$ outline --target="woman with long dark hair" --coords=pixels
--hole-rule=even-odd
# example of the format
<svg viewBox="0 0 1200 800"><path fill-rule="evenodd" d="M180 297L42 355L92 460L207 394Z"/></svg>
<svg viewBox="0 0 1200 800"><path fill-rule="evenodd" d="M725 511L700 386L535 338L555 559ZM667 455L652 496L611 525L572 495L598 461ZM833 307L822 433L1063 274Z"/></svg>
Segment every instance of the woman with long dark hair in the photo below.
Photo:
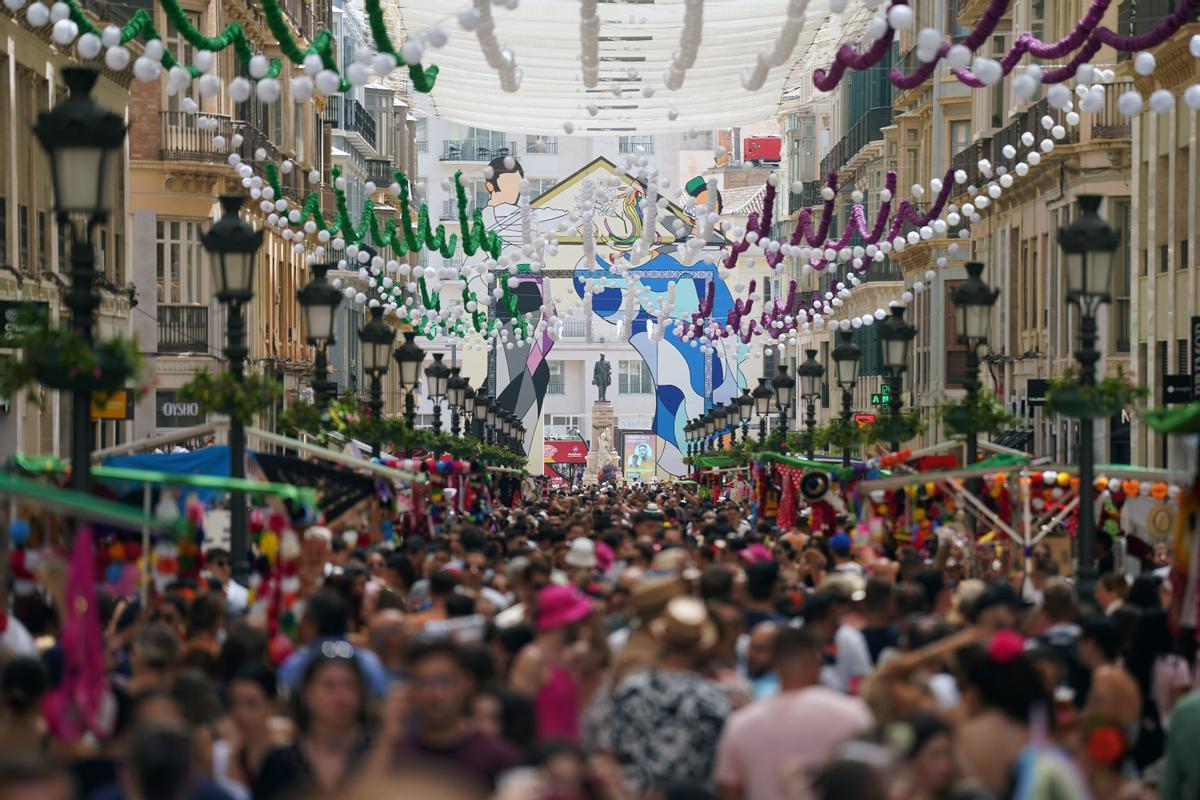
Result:
<svg viewBox="0 0 1200 800"><path fill-rule="evenodd" d="M331 795L351 780L368 749L368 732L365 681L356 661L353 647L345 641L326 641L305 667L302 680L294 697L294 714L298 732L296 740L292 745L274 750L266 758L253 784L253 796L258 800L293 796L302 791Z"/></svg>

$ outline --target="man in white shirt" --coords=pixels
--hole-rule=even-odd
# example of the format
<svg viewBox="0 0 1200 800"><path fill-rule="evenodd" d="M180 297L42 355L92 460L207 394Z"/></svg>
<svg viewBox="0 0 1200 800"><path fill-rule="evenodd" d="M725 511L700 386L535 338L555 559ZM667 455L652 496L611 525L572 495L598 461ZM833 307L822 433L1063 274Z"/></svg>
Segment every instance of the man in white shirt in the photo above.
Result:
<svg viewBox="0 0 1200 800"><path fill-rule="evenodd" d="M236 615L246 611L249 593L247 588L242 586L232 579L231 558L229 551L222 548L212 548L205 552L205 566L210 577L221 584L225 594L228 612L232 615Z"/></svg>

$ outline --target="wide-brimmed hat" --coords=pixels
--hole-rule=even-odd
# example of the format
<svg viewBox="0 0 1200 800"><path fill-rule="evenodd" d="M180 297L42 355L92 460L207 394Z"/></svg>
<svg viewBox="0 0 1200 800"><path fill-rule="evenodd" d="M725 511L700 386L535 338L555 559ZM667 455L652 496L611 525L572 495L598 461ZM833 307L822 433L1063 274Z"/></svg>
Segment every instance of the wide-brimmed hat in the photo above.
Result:
<svg viewBox="0 0 1200 800"><path fill-rule="evenodd" d="M564 560L568 566L584 569L596 568L597 562L595 541L585 538L580 538L572 541Z"/></svg>
<svg viewBox="0 0 1200 800"><path fill-rule="evenodd" d="M847 572L829 574L822 582L820 586L820 591L843 602L858 602L866 598L865 581L860 575Z"/></svg>
<svg viewBox="0 0 1200 800"><path fill-rule="evenodd" d="M700 600L689 596L680 596L671 600L662 615L650 623L649 629L652 636L662 645L672 650L698 654L707 650L715 644L718 638L717 629L709 617L708 609Z"/></svg>
<svg viewBox="0 0 1200 800"><path fill-rule="evenodd" d="M657 614L668 604L670 600L682 594L684 589L684 583L677 576L651 576L639 580L634 586L630 594L630 601L638 616L644 619Z"/></svg>
<svg viewBox="0 0 1200 800"><path fill-rule="evenodd" d="M551 584L542 588L537 595L537 611L534 625L538 631L545 631L573 624L586 618L592 611L592 602L575 587Z"/></svg>

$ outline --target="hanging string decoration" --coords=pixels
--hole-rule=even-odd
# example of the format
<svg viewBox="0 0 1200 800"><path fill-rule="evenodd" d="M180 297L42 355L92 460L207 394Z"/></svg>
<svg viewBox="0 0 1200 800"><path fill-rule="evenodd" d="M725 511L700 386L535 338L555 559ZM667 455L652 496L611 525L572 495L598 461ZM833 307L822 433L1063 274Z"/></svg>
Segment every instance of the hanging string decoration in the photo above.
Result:
<svg viewBox="0 0 1200 800"><path fill-rule="evenodd" d="M257 83L256 94L262 102L272 102L279 97L278 80L283 73L283 60L256 54L241 25L231 21L218 36L207 36L193 25L178 0L158 0L164 13L186 42L197 49L196 64L186 65L165 48L149 9L138 9L126 24L98 26L81 10L77 0L59 0L51 6L35 0L26 7L26 0L5 0L5 7L14 12L25 8L25 22L34 29L53 23L52 40L63 48L75 43L77 55L84 60L94 60L104 54L104 66L119 73L132 66L134 77L143 82L157 79L166 70L169 95L185 92L197 78L201 96L214 96L222 89L219 77L211 72L215 65L214 55L232 46L240 65ZM300 49L277 0L261 0L262 13L284 56L294 64L302 66L324 95L336 94L367 82L366 67L351 65L345 77L339 74L332 34L324 29L316 34L308 48ZM445 32L431 30L412 40L417 46L409 50L410 59L396 53L383 22L379 0L364 0L380 57L374 60L376 71L384 77L402 64L407 66L413 88L424 93L431 91L439 69L435 66L422 67L423 40L445 44ZM238 76L228 83L231 98L236 102L248 100L252 89L249 79ZM139 37L144 43L144 54L134 61L127 45ZM311 98L311 87L305 97L303 91L296 92L298 101Z"/></svg>

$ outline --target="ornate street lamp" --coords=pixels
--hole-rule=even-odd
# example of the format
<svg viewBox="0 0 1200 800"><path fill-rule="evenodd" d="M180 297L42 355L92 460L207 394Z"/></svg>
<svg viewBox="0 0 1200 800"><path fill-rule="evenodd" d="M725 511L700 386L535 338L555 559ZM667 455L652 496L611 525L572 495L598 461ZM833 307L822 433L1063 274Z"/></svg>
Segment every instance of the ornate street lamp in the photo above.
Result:
<svg viewBox="0 0 1200 800"><path fill-rule="evenodd" d="M1097 332L1096 315L1101 305L1109 301L1114 254L1120 242L1120 234L1098 214L1103 198L1096 195L1081 195L1079 199L1081 215L1068 226L1059 230L1059 243L1066 257L1068 300L1076 305L1080 315L1079 332L1079 349L1074 353L1080 365L1080 383L1087 388L1096 384L1096 365L1101 355L1096 348ZM1078 569L1077 582L1082 596L1090 596L1097 577L1095 550L1095 521L1093 509L1094 459L1093 447L1094 423L1090 417L1081 417L1079 421L1080 453L1079 457L1078 552Z"/></svg>
<svg viewBox="0 0 1200 800"><path fill-rule="evenodd" d="M34 132L50 160L55 215L60 226L70 231L71 285L63 300L71 312L71 328L90 346L94 338L95 311L101 302L93 287L98 274L91 233L110 215L113 190L111 158L122 146L126 133L124 120L89 97L98 75L95 70L77 67L67 67L61 72L71 94L52 109L39 115ZM72 393L72 487L83 492L90 492L91 451L93 442L91 417L92 393L87 383L81 380Z"/></svg>
<svg viewBox="0 0 1200 800"><path fill-rule="evenodd" d="M980 278L985 265L980 262L970 262L965 265L969 277L953 289L950 296L955 307L958 342L967 347L967 378L966 387L968 403L971 408L975 407L979 391L980 349L987 344L990 333L992 317L991 311L1001 290L992 288ZM978 459L977 432L969 425L966 435L966 466L974 466ZM981 481L977 478L967 481L971 491L978 492ZM968 508L968 523L973 532L976 528L976 519L973 512Z"/></svg>
<svg viewBox="0 0 1200 800"><path fill-rule="evenodd" d="M839 332L839 341L831 354L834 367L834 377L842 393L842 424L848 429L851 423L853 393L857 382L861 350L849 332ZM850 448L843 447L843 468L850 468Z"/></svg>
<svg viewBox="0 0 1200 800"><path fill-rule="evenodd" d="M485 424L486 430L486 443L489 444L497 443L500 432L498 428L500 410L497 405L495 400L491 400L487 407Z"/></svg>
<svg viewBox="0 0 1200 800"><path fill-rule="evenodd" d="M414 429L416 408L414 394L420 380L420 368L426 352L416 344L417 332L409 330L404 332L405 343L394 351L393 356L399 367L399 386L405 397L405 418L406 424L410 431Z"/></svg>
<svg viewBox="0 0 1200 800"><path fill-rule="evenodd" d="M759 385L752 392L755 411L759 418L759 431L758 436L760 445L764 443L766 438L767 420L771 411L771 405L774 395L769 383L771 379L764 377L758 379Z"/></svg>
<svg viewBox="0 0 1200 800"><path fill-rule="evenodd" d="M463 390L461 413L464 418L463 428L465 433L470 436L473 431L473 413L476 391L470 384L469 379L463 378L464 389Z"/></svg>
<svg viewBox="0 0 1200 800"><path fill-rule="evenodd" d="M245 361L248 355L244 306L253 297L254 273L258 253L264 233L240 218L239 213L243 200L242 194L227 194L219 197L224 213L201 237L201 244L209 254L219 301L226 306L228 323L225 353L229 361L230 372L237 383L243 383L245 375ZM233 578L244 585L249 581L249 572L246 501L243 492L231 492L230 543ZM230 419L229 437L230 457L230 477L245 478L245 443L244 420L236 417Z"/></svg>
<svg viewBox="0 0 1200 800"><path fill-rule="evenodd" d="M916 327L904 321L905 306L896 305L891 308L891 314L877 326L882 344L883 365L891 377L890 413L894 424L897 423L902 404L901 395L903 383L903 373L907 368L912 339L916 336ZM893 441L891 445L893 453L899 451L900 445L899 441Z"/></svg>
<svg viewBox="0 0 1200 800"><path fill-rule="evenodd" d="M823 389L822 380L824 376L824 367L816 358L818 351L814 349L806 349L806 359L797 369L800 380L802 398L806 401L806 424L808 431L808 456L811 461L815 455L813 439L813 432L816 424L815 407L816 400L820 397Z"/></svg>
<svg viewBox="0 0 1200 800"><path fill-rule="evenodd" d="M473 403L472 413L474 422L474 434L480 441L484 441L486 437L485 429L490 401L490 396L486 389L482 387L476 391Z"/></svg>
<svg viewBox="0 0 1200 800"><path fill-rule="evenodd" d="M459 414L464 402L466 389L470 385L460 374L462 368L455 366L450 368L446 387L447 399L451 414L451 434L456 437L460 435L460 423Z"/></svg>
<svg viewBox="0 0 1200 800"><path fill-rule="evenodd" d="M435 433L440 433L442 428L441 415L441 402L446 398L446 390L450 372L443 362L444 353L433 353L433 363L425 369L425 375L428 381L427 388L427 394L433 405L434 420L433 429Z"/></svg>
<svg viewBox="0 0 1200 800"><path fill-rule="evenodd" d="M736 403L738 410L738 420L742 429L742 443L748 439L749 421L753 413L754 401L751 392L747 389L736 399Z"/></svg>
<svg viewBox="0 0 1200 800"><path fill-rule="evenodd" d="M373 416L378 422L382 417L383 400L382 395L382 379L388 371L389 361L396 334L395 329L383 320L384 307L377 305L370 309L371 318L359 332L363 368L370 380L370 392L369 407ZM377 437L372 443L372 457L378 457L380 453L380 442Z"/></svg>
<svg viewBox="0 0 1200 800"><path fill-rule="evenodd" d="M795 379L788 375L786 363L779 363L777 372L771 384L775 394L776 405L779 412L781 441L779 448L783 449L783 443L786 439L788 425L787 420L793 406Z"/></svg>
<svg viewBox="0 0 1200 800"><path fill-rule="evenodd" d="M336 391L336 384L328 380L327 347L335 343L336 313L343 295L326 277L328 271L336 267L336 263L313 264L314 277L296 293L302 311L307 343L316 350L312 385L315 405L323 409Z"/></svg>

